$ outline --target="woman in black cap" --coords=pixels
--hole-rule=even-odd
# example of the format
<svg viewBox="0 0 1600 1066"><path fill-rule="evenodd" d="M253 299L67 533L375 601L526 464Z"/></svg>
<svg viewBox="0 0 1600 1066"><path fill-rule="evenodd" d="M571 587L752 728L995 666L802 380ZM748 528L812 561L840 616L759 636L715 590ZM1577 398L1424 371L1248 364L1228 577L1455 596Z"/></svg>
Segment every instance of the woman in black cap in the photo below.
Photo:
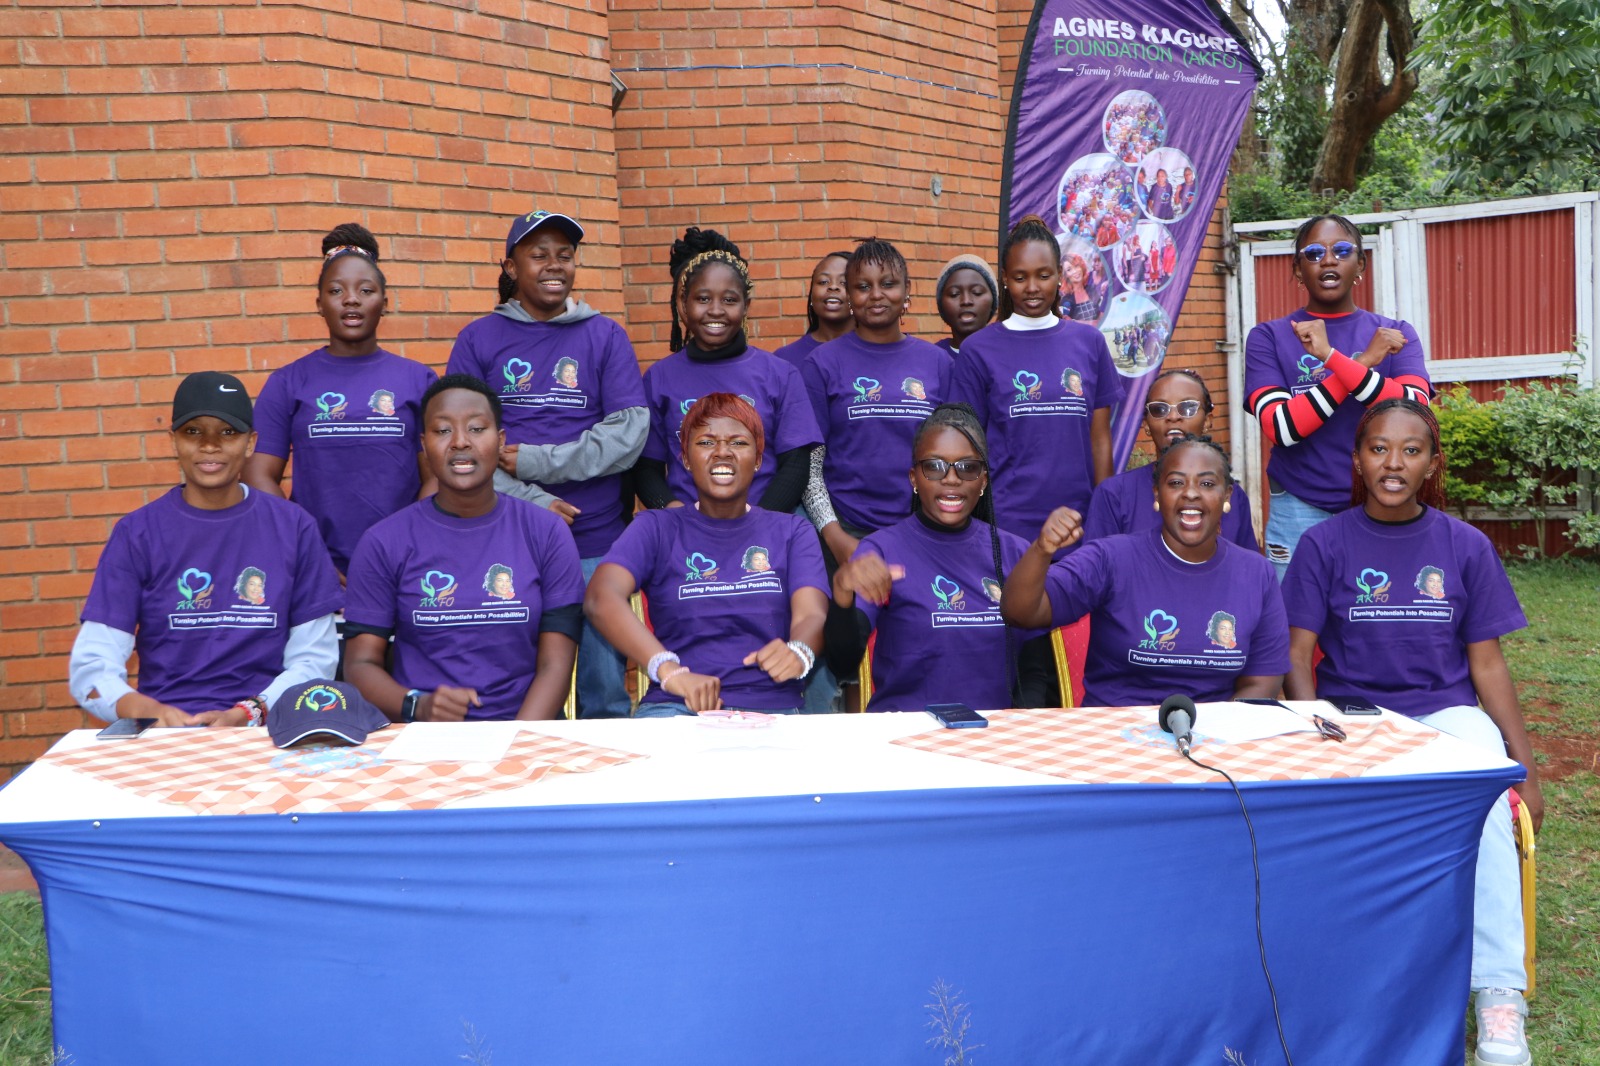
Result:
<svg viewBox="0 0 1600 1066"><path fill-rule="evenodd" d="M255 443L251 400L237 377L213 371L192 374L181 383L174 397L170 433L184 483L117 522L99 562L70 659L70 689L78 704L108 722L119 717L153 719L160 725L260 724L276 697L301 682L333 676L338 650L333 616L343 605L338 576L313 520L302 508L266 493L250 491L240 480ZM128 684L127 658L138 651L139 687Z"/></svg>

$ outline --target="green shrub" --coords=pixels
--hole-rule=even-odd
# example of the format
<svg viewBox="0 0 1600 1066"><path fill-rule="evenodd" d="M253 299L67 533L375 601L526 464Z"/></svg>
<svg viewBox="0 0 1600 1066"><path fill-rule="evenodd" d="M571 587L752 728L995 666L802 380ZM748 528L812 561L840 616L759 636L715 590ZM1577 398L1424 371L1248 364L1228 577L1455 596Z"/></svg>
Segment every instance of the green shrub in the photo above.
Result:
<svg viewBox="0 0 1600 1066"><path fill-rule="evenodd" d="M1534 520L1540 547L1544 544L1545 527L1550 509L1577 501L1582 471L1592 477L1600 468L1600 390L1579 388L1571 378L1562 378L1553 384L1538 380L1504 389L1501 399L1485 402L1476 401L1463 385L1444 389L1436 401L1442 446L1449 461L1445 489L1452 506L1483 505L1499 511L1526 510ZM1567 536L1576 548L1600 548L1600 515L1582 513L1569 523Z"/></svg>

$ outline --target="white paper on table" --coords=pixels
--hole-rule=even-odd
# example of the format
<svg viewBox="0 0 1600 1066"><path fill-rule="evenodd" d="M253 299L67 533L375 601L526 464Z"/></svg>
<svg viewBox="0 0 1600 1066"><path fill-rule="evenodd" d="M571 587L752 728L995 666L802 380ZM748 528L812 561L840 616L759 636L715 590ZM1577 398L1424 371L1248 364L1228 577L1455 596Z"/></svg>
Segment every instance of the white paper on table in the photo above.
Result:
<svg viewBox="0 0 1600 1066"><path fill-rule="evenodd" d="M504 758L512 741L521 729L522 722L508 721L418 722L406 724L382 754L386 761L409 762L451 762L496 763Z"/></svg>
<svg viewBox="0 0 1600 1066"><path fill-rule="evenodd" d="M1197 710L1193 731L1198 739L1204 737L1227 743L1238 743L1315 730L1314 724L1306 717L1282 707L1233 703L1203 703Z"/></svg>

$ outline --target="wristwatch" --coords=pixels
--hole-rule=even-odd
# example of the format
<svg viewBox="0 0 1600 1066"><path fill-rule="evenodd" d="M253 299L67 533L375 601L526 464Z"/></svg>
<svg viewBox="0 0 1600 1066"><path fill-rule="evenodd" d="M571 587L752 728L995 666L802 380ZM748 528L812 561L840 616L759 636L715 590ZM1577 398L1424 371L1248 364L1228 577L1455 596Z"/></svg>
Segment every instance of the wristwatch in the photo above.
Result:
<svg viewBox="0 0 1600 1066"><path fill-rule="evenodd" d="M422 693L420 689L411 689L404 696L401 709L401 722L406 723L415 722L417 709Z"/></svg>

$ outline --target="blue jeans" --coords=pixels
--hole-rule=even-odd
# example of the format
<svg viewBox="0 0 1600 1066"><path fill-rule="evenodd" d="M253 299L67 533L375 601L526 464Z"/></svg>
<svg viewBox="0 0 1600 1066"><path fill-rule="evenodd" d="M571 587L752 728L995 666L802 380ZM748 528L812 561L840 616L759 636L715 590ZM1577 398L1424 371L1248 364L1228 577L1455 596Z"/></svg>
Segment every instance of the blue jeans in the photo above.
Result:
<svg viewBox="0 0 1600 1066"><path fill-rule="evenodd" d="M1332 512L1324 511L1285 491L1275 491L1270 494L1270 503L1265 530L1265 549L1267 557L1274 567L1281 584L1301 536L1310 528L1334 516Z"/></svg>
<svg viewBox="0 0 1600 1066"><path fill-rule="evenodd" d="M683 702L667 701L652 701L639 704L633 716L637 718L670 717L693 714ZM800 712L797 708L763 710L758 713L778 715L792 715Z"/></svg>
<svg viewBox="0 0 1600 1066"><path fill-rule="evenodd" d="M1485 822L1480 842L1474 891L1473 942L1470 989L1492 987L1526 990L1527 984L1524 956L1524 931L1518 858L1514 841L1508 794L1499 796ZM1475 706L1455 706L1421 717L1418 721L1471 744L1505 755L1505 745L1499 729L1484 711Z"/></svg>
<svg viewBox="0 0 1600 1066"><path fill-rule="evenodd" d="M585 618L578 650L576 665L577 717L585 719L630 716L631 705L625 685L626 662L624 657L605 640ZM586 583L602 560L599 556L581 559L582 572Z"/></svg>

